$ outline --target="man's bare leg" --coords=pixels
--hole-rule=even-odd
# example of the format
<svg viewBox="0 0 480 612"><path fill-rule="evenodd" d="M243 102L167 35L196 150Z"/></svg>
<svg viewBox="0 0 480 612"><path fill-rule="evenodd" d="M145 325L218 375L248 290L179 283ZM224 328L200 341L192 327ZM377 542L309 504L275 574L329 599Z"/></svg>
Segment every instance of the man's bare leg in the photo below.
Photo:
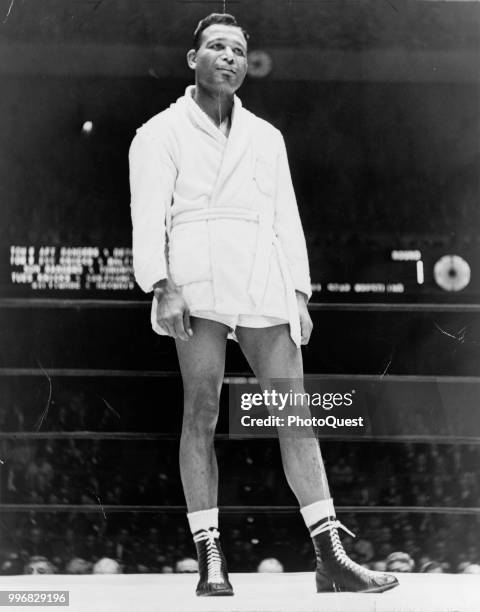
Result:
<svg viewBox="0 0 480 612"><path fill-rule="evenodd" d="M287 479L301 506L301 512L313 541L317 561L316 584L318 592L330 591L381 592L397 586L398 582L394 576L366 569L355 563L348 557L341 544L337 528L346 529L336 518L319 447L311 428L296 429L293 435L281 426L278 431L284 469ZM243 351L261 385L265 388L278 388L270 379L290 379L291 383L286 385L295 393L303 393L303 369L301 352L290 338L289 326L285 324L261 329L237 327L236 334ZM309 417L308 405L299 403L287 408L290 412L300 416Z"/></svg>
<svg viewBox="0 0 480 612"><path fill-rule="evenodd" d="M214 437L219 409L219 398L224 375L225 351L228 329L224 324L191 316L191 323L194 334L188 341L176 340L176 345L184 389L184 407L183 422L180 446L180 473L189 513L216 507L218 488L218 470L214 447Z"/></svg>
<svg viewBox="0 0 480 612"><path fill-rule="evenodd" d="M256 377L263 382L273 378L289 379L293 383L288 387L295 393L304 393L303 380L303 363L301 351L290 339L289 327L287 324L258 329L237 326L236 333L240 346ZM285 428L279 428L278 432L284 470L288 482L302 508L317 501L331 498L319 445L311 428L306 428L305 432L298 431L299 435L294 435ZM308 406L295 406L296 414L302 415L306 418L310 416Z"/></svg>
<svg viewBox="0 0 480 612"><path fill-rule="evenodd" d="M180 446L180 472L188 510L187 516L197 550L200 578L196 591L197 595L204 596L233 595L233 590L228 578L227 567L219 541L217 500L218 496L218 471L214 445L214 437L218 416L220 395L224 374L225 350L228 331L228 327L220 323L196 317L190 317L193 335L188 341L176 340L176 345L184 388L184 407L183 422Z"/></svg>

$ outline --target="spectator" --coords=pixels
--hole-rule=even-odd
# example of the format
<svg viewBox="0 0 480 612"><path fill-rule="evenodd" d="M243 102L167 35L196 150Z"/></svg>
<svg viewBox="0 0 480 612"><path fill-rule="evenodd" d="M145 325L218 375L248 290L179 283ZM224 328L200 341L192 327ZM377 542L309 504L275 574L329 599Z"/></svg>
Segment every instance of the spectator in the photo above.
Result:
<svg viewBox="0 0 480 612"><path fill-rule="evenodd" d="M424 565L420 567L420 572L423 573L443 573L443 570L442 565L434 561L431 561L424 564Z"/></svg>
<svg viewBox="0 0 480 612"><path fill-rule="evenodd" d="M386 561L375 561L370 564L370 568L375 571L379 571L383 572L386 571Z"/></svg>
<svg viewBox="0 0 480 612"><path fill-rule="evenodd" d="M257 568L257 573L283 573L284 571L283 565L275 558L266 558L260 562Z"/></svg>
<svg viewBox="0 0 480 612"><path fill-rule="evenodd" d="M178 561L175 565L175 573L194 573L198 572L198 562L191 558L185 558Z"/></svg>
<svg viewBox="0 0 480 612"><path fill-rule="evenodd" d="M40 556L31 556L25 566L23 573L26 574L53 574L57 571L55 567L46 557Z"/></svg>
<svg viewBox="0 0 480 612"><path fill-rule="evenodd" d="M121 574L122 572L121 567L119 563L113 559L105 557L96 562L93 566L92 573L95 574Z"/></svg>
<svg viewBox="0 0 480 612"><path fill-rule="evenodd" d="M414 561L407 553L403 552L393 552L387 557L386 562L386 571L391 572L404 573L408 573L413 571L415 565Z"/></svg>
<svg viewBox="0 0 480 612"><path fill-rule="evenodd" d="M418 567L420 568L427 564L432 562L432 559L427 555L421 555L418 560L417 568Z"/></svg>

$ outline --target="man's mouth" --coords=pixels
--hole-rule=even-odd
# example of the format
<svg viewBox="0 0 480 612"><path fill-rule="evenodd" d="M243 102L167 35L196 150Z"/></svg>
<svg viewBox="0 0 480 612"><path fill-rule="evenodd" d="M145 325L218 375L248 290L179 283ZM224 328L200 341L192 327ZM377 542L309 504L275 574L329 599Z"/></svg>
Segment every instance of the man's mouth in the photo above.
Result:
<svg viewBox="0 0 480 612"><path fill-rule="evenodd" d="M236 74L235 70L232 69L227 67L219 67L218 70L226 71L232 74Z"/></svg>

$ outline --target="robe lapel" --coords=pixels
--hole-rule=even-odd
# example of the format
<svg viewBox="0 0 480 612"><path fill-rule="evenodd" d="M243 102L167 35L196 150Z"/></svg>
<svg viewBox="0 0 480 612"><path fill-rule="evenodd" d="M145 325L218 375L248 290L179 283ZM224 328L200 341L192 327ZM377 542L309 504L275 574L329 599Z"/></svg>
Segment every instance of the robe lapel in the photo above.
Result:
<svg viewBox="0 0 480 612"><path fill-rule="evenodd" d="M218 142L221 146L225 146L227 138L225 136L217 127L204 111L200 108L193 98L192 93L194 86L188 86L184 97L185 99L187 115L194 125Z"/></svg>
<svg viewBox="0 0 480 612"><path fill-rule="evenodd" d="M240 99L234 95L234 105L232 111L232 121L228 139L193 99L192 94L194 86L188 86L184 96L177 101L178 110L186 114L188 118L196 127L215 140L223 150L222 159L210 200L209 206L216 206L221 197L223 189L244 158L248 153L251 143L247 114L243 109Z"/></svg>
<svg viewBox="0 0 480 612"><path fill-rule="evenodd" d="M250 138L247 119L243 110L241 100L236 96L234 96L234 106L232 112L232 119L230 131L227 141L220 170L212 195L210 205L215 207L215 202L220 198L222 189L231 176L238 167L244 156L248 154L248 150L250 145Z"/></svg>

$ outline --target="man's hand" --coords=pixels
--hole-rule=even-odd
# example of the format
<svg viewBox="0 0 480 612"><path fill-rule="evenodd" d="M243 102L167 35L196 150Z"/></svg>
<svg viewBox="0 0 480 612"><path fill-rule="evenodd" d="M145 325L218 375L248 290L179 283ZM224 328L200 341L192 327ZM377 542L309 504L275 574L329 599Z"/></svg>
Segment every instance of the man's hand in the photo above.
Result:
<svg viewBox="0 0 480 612"><path fill-rule="evenodd" d="M157 323L162 330L168 333L169 336L186 341L193 335L190 322L189 310L187 304L180 291L170 280L166 281L161 281L154 286L154 293L158 301L156 316Z"/></svg>
<svg viewBox="0 0 480 612"><path fill-rule="evenodd" d="M307 296L303 293L296 291L297 302L298 306L300 322L301 332L301 344L306 345L308 344L313 327L313 324L307 308Z"/></svg>

